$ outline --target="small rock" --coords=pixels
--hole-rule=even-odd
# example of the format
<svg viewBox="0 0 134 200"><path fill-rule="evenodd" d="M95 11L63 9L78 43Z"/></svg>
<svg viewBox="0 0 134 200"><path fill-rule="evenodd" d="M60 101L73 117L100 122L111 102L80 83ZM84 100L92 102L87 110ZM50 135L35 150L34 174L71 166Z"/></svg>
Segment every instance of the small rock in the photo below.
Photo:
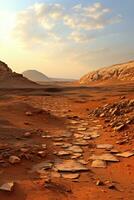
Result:
<svg viewBox="0 0 134 200"><path fill-rule="evenodd" d="M79 178L80 174L76 173L63 173L61 174L63 178L71 179L75 179Z"/></svg>
<svg viewBox="0 0 134 200"><path fill-rule="evenodd" d="M0 186L0 190L2 191L6 191L9 192L13 191L14 186L14 182L10 182L6 183Z"/></svg>
<svg viewBox="0 0 134 200"><path fill-rule="evenodd" d="M134 152L132 151L127 151L125 152L116 154L116 156L127 158L133 156L134 156Z"/></svg>
<svg viewBox="0 0 134 200"><path fill-rule="evenodd" d="M101 180L97 180L96 182L96 186L103 186L104 184Z"/></svg>
<svg viewBox="0 0 134 200"><path fill-rule="evenodd" d="M92 160L99 160L108 161L115 162L119 162L119 160L113 155L109 153L104 153L106 154L97 155L93 155L89 158Z"/></svg>
<svg viewBox="0 0 134 200"><path fill-rule="evenodd" d="M46 152L44 151L40 151L39 150L38 155L43 158L46 156Z"/></svg>
<svg viewBox="0 0 134 200"><path fill-rule="evenodd" d="M96 168L106 168L106 162L102 160L94 160L91 165L91 167Z"/></svg>
<svg viewBox="0 0 134 200"><path fill-rule="evenodd" d="M28 111L24 114L27 116L32 116L32 112Z"/></svg>
<svg viewBox="0 0 134 200"><path fill-rule="evenodd" d="M81 147L77 146L72 146L68 148L68 150L73 152L76 153L82 153L83 151L83 149Z"/></svg>
<svg viewBox="0 0 134 200"><path fill-rule="evenodd" d="M19 157L15 156L10 156L9 158L9 162L12 164L20 163L20 161L21 161Z"/></svg>
<svg viewBox="0 0 134 200"><path fill-rule="evenodd" d="M112 149L113 147L113 145L109 144L98 144L97 147L97 149Z"/></svg>
<svg viewBox="0 0 134 200"><path fill-rule="evenodd" d="M84 171L88 171L89 169L85 167L85 166L74 160L65 160L63 161L62 161L58 163L55 164L55 169L56 167L58 171L61 172L72 172L75 173L73 172Z"/></svg>
<svg viewBox="0 0 134 200"><path fill-rule="evenodd" d="M30 137L32 134L30 132L26 132L25 134L24 132L24 137Z"/></svg>
<svg viewBox="0 0 134 200"><path fill-rule="evenodd" d="M55 154L58 156L66 156L72 154L68 151L59 151L59 152Z"/></svg>

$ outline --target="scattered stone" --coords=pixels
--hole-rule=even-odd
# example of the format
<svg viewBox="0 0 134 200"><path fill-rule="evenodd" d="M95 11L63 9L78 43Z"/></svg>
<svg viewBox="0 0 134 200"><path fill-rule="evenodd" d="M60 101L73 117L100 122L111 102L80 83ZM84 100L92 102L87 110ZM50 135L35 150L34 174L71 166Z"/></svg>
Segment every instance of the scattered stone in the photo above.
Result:
<svg viewBox="0 0 134 200"><path fill-rule="evenodd" d="M83 151L83 149L81 147L77 146L72 146L68 148L68 150L73 152L76 153L82 153Z"/></svg>
<svg viewBox="0 0 134 200"><path fill-rule="evenodd" d="M55 154L58 156L67 156L71 154L69 151L60 151Z"/></svg>
<svg viewBox="0 0 134 200"><path fill-rule="evenodd" d="M58 137L53 139L56 143L57 142L63 141L63 138L62 137Z"/></svg>
<svg viewBox="0 0 134 200"><path fill-rule="evenodd" d="M26 153L29 152L29 149L27 148L22 147L24 148L20 148L20 150L22 153Z"/></svg>
<svg viewBox="0 0 134 200"><path fill-rule="evenodd" d="M122 145L126 143L128 143L128 139L124 139L122 140L116 141L116 144Z"/></svg>
<svg viewBox="0 0 134 200"><path fill-rule="evenodd" d="M120 123L118 124L114 127L115 132L116 131L120 131L124 129L126 125L127 124Z"/></svg>
<svg viewBox="0 0 134 200"><path fill-rule="evenodd" d="M96 138L100 137L100 134L98 132L94 131L89 133L91 138L95 139Z"/></svg>
<svg viewBox="0 0 134 200"><path fill-rule="evenodd" d="M84 136L83 134L74 134L74 136L76 139L81 138L85 137Z"/></svg>
<svg viewBox="0 0 134 200"><path fill-rule="evenodd" d="M133 156L134 156L134 151L128 151L121 153L117 153L116 156L127 158Z"/></svg>
<svg viewBox="0 0 134 200"><path fill-rule="evenodd" d="M74 145L82 146L86 146L90 144L86 141L84 140L76 140L74 143Z"/></svg>
<svg viewBox="0 0 134 200"><path fill-rule="evenodd" d="M97 180L96 182L96 186L103 186L104 184L101 180Z"/></svg>
<svg viewBox="0 0 134 200"><path fill-rule="evenodd" d="M71 157L71 159L76 159L81 157L83 155L80 153L74 153Z"/></svg>
<svg viewBox="0 0 134 200"><path fill-rule="evenodd" d="M96 168L106 168L106 162L103 160L94 160L91 165L91 167Z"/></svg>
<svg viewBox="0 0 134 200"><path fill-rule="evenodd" d="M24 132L24 137L29 137L33 134L30 132L26 132L25 134Z"/></svg>
<svg viewBox="0 0 134 200"><path fill-rule="evenodd" d="M83 139L86 140L90 140L91 138L91 136L84 136Z"/></svg>
<svg viewBox="0 0 134 200"><path fill-rule="evenodd" d="M9 162L12 164L20 163L20 161L21 161L19 157L15 156L10 156L9 158Z"/></svg>
<svg viewBox="0 0 134 200"><path fill-rule="evenodd" d="M110 152L114 154L119 153L119 150L115 149L111 149Z"/></svg>
<svg viewBox="0 0 134 200"><path fill-rule="evenodd" d="M53 145L58 146L63 146L64 143L60 142L54 142Z"/></svg>
<svg viewBox="0 0 134 200"><path fill-rule="evenodd" d="M87 165L88 163L88 161L86 161L83 159L79 159L78 162L84 165Z"/></svg>
<svg viewBox="0 0 134 200"><path fill-rule="evenodd" d="M32 112L28 111L24 114L27 116L32 116Z"/></svg>
<svg viewBox="0 0 134 200"><path fill-rule="evenodd" d="M42 135L42 138L46 138L49 139L53 137L50 135Z"/></svg>
<svg viewBox="0 0 134 200"><path fill-rule="evenodd" d="M80 174L76 173L63 173L61 174L63 178L70 179L75 179L79 178Z"/></svg>
<svg viewBox="0 0 134 200"><path fill-rule="evenodd" d="M84 171L88 171L89 169L85 167L85 166L74 160L65 160L63 161L62 161L58 163L55 164L55 166L59 172L73 172Z"/></svg>
<svg viewBox="0 0 134 200"><path fill-rule="evenodd" d="M37 172L39 170L43 169L44 170L48 170L52 168L53 164L52 163L47 161L43 161L43 162L37 164L33 166L31 172Z"/></svg>
<svg viewBox="0 0 134 200"><path fill-rule="evenodd" d="M10 182L6 183L0 186L0 190L2 191L6 191L9 192L13 191L14 186L14 182Z"/></svg>
<svg viewBox="0 0 134 200"><path fill-rule="evenodd" d="M55 171L53 173L53 171L50 173L51 177L56 178L60 178L61 176L61 174Z"/></svg>
<svg viewBox="0 0 134 200"><path fill-rule="evenodd" d="M68 148L72 146L72 144L70 143L63 143L62 146L62 148Z"/></svg>
<svg viewBox="0 0 134 200"><path fill-rule="evenodd" d="M43 149L46 149L47 147L47 145L45 144L43 144L41 145Z"/></svg>
<svg viewBox="0 0 134 200"><path fill-rule="evenodd" d="M81 131L86 131L88 129L85 127L80 127L76 130Z"/></svg>
<svg viewBox="0 0 134 200"><path fill-rule="evenodd" d="M106 154L98 155L92 155L90 158L90 160L99 160L108 161L115 162L119 162L119 160L113 155L109 153L104 153Z"/></svg>
<svg viewBox="0 0 134 200"><path fill-rule="evenodd" d="M40 151L39 150L38 155L43 158L46 157L46 152L44 151Z"/></svg>
<svg viewBox="0 0 134 200"><path fill-rule="evenodd" d="M99 149L112 149L113 147L113 145L109 144L98 144L96 148Z"/></svg>

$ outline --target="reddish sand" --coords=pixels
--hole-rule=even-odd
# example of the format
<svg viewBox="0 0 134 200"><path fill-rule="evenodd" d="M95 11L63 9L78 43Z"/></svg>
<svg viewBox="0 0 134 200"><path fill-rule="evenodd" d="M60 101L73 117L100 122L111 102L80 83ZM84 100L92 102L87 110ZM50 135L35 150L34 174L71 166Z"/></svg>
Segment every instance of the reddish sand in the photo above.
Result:
<svg viewBox="0 0 134 200"><path fill-rule="evenodd" d="M91 110L92 109L110 102L119 101L120 97L124 96L129 99L134 99L134 84L127 83L125 84L106 84L99 86L98 85L85 87L73 86L69 85L64 87L56 86L49 86L44 89L4 90L0 90L0 146L6 145L14 149L24 144L29 145L47 143L47 150L45 160L54 160L53 152L57 149L52 144L51 139L42 138L39 133L40 133L39 129L43 131L48 131L52 136L57 135L67 129L66 124L67 117L62 116L67 110L67 114L73 116L77 115L83 119L89 121L89 126L96 126L93 122L97 118L91 119L89 118L87 109ZM30 174L29 171L34 164L43 160L40 158L36 157L31 160L22 159L20 164L4 166L0 166L0 184L10 181L15 181L15 187L13 192L9 193L0 191L0 200L6 200L10 199L15 200L134 200L134 158L133 156L129 158L120 158L120 162L108 164L107 169L99 169L91 168L91 164L90 161L88 165L90 172L82 173L78 182L61 178L52 178L52 183L57 184L57 187L44 188L44 179L39 179L36 174ZM101 129L100 127L101 136L93 141L94 144L105 143L113 144L116 148L123 151L127 150L134 149L134 143L133 139L128 143L121 145L116 144L116 141L124 137L125 132L119 133L114 132L109 128L103 129L104 124L103 120L99 120L96 124L103 125ZM96 182L98 179L105 181L107 180L115 182L117 189L109 189L105 186L96 186ZM23 138L23 134L29 130L36 132L29 138ZM83 157L88 160L88 157L93 154L85 148L86 152ZM127 131L129 135L134 136L133 130L134 126L131 126ZM27 116L24 114L28 111L33 112L33 116ZM39 112L39 109L44 109L44 112ZM68 189L72 191L67 193Z"/></svg>

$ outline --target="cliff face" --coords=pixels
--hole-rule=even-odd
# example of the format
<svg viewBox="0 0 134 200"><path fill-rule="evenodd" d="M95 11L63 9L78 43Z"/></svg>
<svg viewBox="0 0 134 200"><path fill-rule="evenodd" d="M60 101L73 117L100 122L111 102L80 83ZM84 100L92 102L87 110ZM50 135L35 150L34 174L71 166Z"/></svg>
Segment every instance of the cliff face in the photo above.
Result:
<svg viewBox="0 0 134 200"><path fill-rule="evenodd" d="M0 62L0 88L17 88L21 87L19 88L28 87L33 87L37 86L37 84L33 82L28 80L29 79L24 78L23 75L13 72L8 66L7 64L1 61Z"/></svg>
<svg viewBox="0 0 134 200"><path fill-rule="evenodd" d="M134 61L131 61L131 62L120 64L115 65L108 67L102 68L98 70L91 72L87 74L80 79L80 83L83 84L87 84L91 82L102 81L106 80L110 80L114 79L127 81L134 81Z"/></svg>

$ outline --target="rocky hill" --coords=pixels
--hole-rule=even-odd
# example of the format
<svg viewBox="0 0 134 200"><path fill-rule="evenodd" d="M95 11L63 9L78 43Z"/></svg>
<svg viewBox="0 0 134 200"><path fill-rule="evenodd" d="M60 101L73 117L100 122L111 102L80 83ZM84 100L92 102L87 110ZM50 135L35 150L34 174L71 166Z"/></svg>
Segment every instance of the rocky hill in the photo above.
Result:
<svg viewBox="0 0 134 200"><path fill-rule="evenodd" d="M42 73L36 70L27 70L22 73L24 77L28 78L30 80L38 83L53 82L69 82L74 81L73 79L59 78L49 77Z"/></svg>
<svg viewBox="0 0 134 200"><path fill-rule="evenodd" d="M23 75L13 72L8 66L8 65L1 61L0 62L0 88L19 88L34 87L38 86L37 84L31 81L30 81L24 77L23 76Z"/></svg>
<svg viewBox="0 0 134 200"><path fill-rule="evenodd" d="M28 70L23 72L23 76L29 79L30 80L37 82L51 81L50 80L45 74L44 74L36 70Z"/></svg>
<svg viewBox="0 0 134 200"><path fill-rule="evenodd" d="M87 74L80 79L80 83L83 84L87 84L93 82L99 81L112 80L112 79L115 80L130 81L134 81L134 61L131 61L126 63L114 65L109 67L102 68L98 70L91 72Z"/></svg>

